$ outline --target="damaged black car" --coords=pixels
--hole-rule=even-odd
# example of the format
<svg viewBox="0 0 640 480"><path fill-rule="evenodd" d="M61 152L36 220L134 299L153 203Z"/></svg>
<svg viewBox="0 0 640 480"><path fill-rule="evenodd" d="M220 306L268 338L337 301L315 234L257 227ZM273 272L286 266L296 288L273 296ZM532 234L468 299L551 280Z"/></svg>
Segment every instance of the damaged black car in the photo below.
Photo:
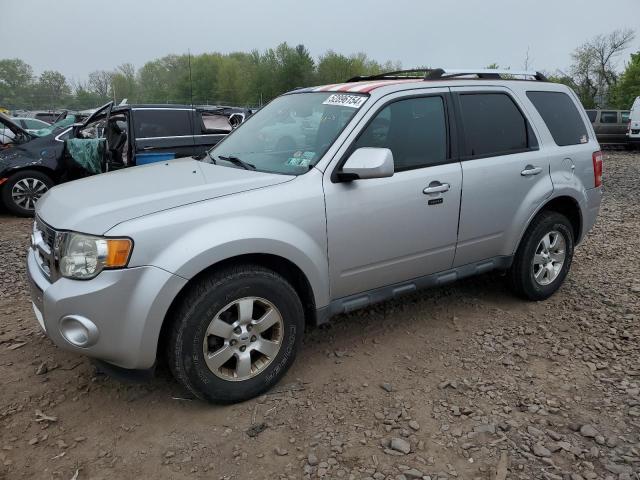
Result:
<svg viewBox="0 0 640 480"><path fill-rule="evenodd" d="M0 116L0 199L7 210L21 216L33 216L36 202L47 190L56 184L92 175L119 169L182 157L201 156L250 116L252 112L246 108L178 105L115 105L111 102L104 105L83 121L74 123L74 116L69 116L36 135L27 132L4 115Z"/></svg>

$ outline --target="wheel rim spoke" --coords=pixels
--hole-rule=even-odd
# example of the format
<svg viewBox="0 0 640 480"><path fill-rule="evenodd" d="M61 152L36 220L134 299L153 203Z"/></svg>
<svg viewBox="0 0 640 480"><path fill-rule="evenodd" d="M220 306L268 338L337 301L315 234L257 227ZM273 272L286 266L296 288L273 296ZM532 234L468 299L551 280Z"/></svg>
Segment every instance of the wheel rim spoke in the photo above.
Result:
<svg viewBox="0 0 640 480"><path fill-rule="evenodd" d="M218 371L222 365L224 365L234 354L233 350L230 346L226 345L224 347L218 350L212 354L206 355L205 354L205 358L208 368L214 372Z"/></svg>
<svg viewBox="0 0 640 480"><path fill-rule="evenodd" d="M260 334L266 331L274 325L280 320L280 315L273 309L269 309L255 324L255 328Z"/></svg>
<svg viewBox="0 0 640 480"><path fill-rule="evenodd" d="M262 353L269 358L273 358L279 350L280 345L276 342L264 339L260 339L262 340L257 341L254 347L254 349Z"/></svg>
<svg viewBox="0 0 640 480"><path fill-rule="evenodd" d="M250 353L246 351L239 354L237 360L236 373L239 378L248 377L250 376L252 363Z"/></svg>
<svg viewBox="0 0 640 480"><path fill-rule="evenodd" d="M252 319L254 302L252 298L241 299L238 303L239 317L239 321L249 321Z"/></svg>
<svg viewBox="0 0 640 480"><path fill-rule="evenodd" d="M228 339L231 335L233 331L233 327L219 318L215 318L211 323L207 331L207 335L214 335L221 338Z"/></svg>

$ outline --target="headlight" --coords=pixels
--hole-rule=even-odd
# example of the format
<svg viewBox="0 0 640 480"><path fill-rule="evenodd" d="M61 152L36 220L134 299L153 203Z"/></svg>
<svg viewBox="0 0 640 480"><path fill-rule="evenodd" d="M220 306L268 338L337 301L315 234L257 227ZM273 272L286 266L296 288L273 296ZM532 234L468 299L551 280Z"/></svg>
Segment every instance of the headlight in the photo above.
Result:
<svg viewBox="0 0 640 480"><path fill-rule="evenodd" d="M60 239L59 248L59 269L62 276L74 279L89 279L95 277L104 269L121 268L127 265L131 252L133 244L130 239L122 239L106 238L70 232L65 232Z"/></svg>

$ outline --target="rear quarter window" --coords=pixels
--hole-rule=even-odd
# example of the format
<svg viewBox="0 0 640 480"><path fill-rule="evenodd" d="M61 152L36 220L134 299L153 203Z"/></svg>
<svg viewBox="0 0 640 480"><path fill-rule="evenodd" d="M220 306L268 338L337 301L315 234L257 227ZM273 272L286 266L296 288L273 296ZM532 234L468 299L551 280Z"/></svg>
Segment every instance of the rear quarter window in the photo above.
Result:
<svg viewBox="0 0 640 480"><path fill-rule="evenodd" d="M586 112L589 119L591 123L594 123L596 121L597 115L597 111L595 110L587 110Z"/></svg>
<svg viewBox="0 0 640 480"><path fill-rule="evenodd" d="M544 121L550 132L555 142L559 146L566 146L587 143L588 139L587 129L581 116L574 102L566 93L558 92L528 91L527 96L534 106Z"/></svg>

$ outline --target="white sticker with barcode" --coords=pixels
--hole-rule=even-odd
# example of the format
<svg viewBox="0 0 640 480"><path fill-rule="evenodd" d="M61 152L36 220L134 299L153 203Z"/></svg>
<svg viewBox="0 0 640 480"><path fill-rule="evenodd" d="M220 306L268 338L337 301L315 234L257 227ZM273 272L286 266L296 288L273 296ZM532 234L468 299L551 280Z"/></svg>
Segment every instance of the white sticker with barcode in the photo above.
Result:
<svg viewBox="0 0 640 480"><path fill-rule="evenodd" d="M363 95L342 94L338 93L339 94L334 94L328 97L323 103L325 105L342 106L354 108L360 108L364 103L368 97Z"/></svg>

